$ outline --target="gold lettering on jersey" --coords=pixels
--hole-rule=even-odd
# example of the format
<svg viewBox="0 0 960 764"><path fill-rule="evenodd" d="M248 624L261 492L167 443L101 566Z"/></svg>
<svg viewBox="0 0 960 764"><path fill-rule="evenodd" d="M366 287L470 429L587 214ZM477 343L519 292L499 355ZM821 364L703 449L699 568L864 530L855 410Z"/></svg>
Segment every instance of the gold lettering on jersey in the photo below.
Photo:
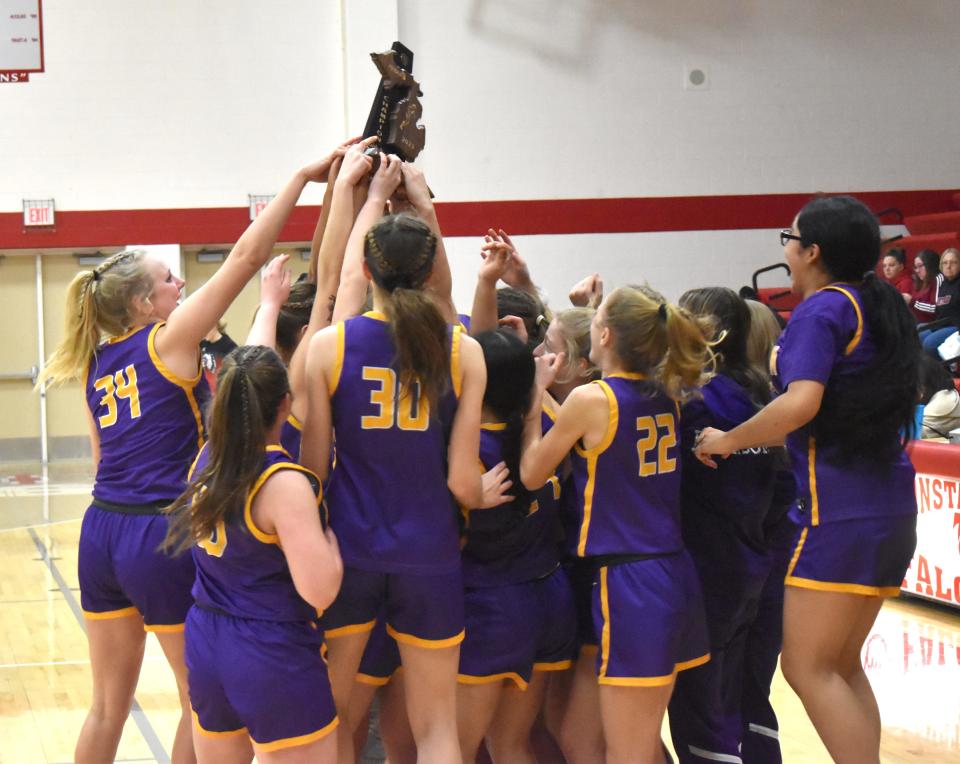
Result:
<svg viewBox="0 0 960 764"><path fill-rule="evenodd" d="M106 412L97 419L100 426L103 430L117 423L118 417L117 398L126 399L129 403L129 411L131 419L139 418L141 414L137 373L135 367L131 364L111 375L106 375L95 380L93 387L104 394L98 405L106 407Z"/></svg>
<svg viewBox="0 0 960 764"><path fill-rule="evenodd" d="M389 429L395 426L403 431L425 431L429 425L429 402L421 398L419 382L415 384L410 391L397 384L397 376L394 370L383 367L364 366L362 370L362 380L377 384L370 391L370 402L376 409L376 413L361 416L361 429Z"/></svg>
<svg viewBox="0 0 960 764"><path fill-rule="evenodd" d="M222 557L225 551L227 544L227 536L225 528L225 523L221 520L216 525L215 529L207 539L200 540L196 543L209 555L218 558Z"/></svg>
<svg viewBox="0 0 960 764"><path fill-rule="evenodd" d="M647 416L637 418L636 423L637 430L645 434L640 437L637 444L640 477L648 477L659 474L667 474L676 470L676 457L671 455L671 450L676 447L675 417L671 414L659 414L655 417ZM648 458L655 449L656 459Z"/></svg>

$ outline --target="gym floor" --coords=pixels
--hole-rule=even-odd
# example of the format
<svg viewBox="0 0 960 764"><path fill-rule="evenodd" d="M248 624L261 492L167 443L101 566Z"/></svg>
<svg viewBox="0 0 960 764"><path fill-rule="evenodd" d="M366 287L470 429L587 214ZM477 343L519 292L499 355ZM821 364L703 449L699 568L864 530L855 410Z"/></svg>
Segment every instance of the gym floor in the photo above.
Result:
<svg viewBox="0 0 960 764"><path fill-rule="evenodd" d="M80 519L89 501L92 475L88 461L54 463L45 479L36 463L0 464L0 746L0 762L69 762L90 698L90 670L80 608L76 568ZM902 597L886 603L865 646L864 659L883 717L882 761L889 764L957 762L960 755L960 611ZM174 680L155 640L149 638L134 710L123 732L117 762L166 762L179 713ZM784 760L793 764L830 761L796 696L778 673L773 686L773 701L779 716Z"/></svg>

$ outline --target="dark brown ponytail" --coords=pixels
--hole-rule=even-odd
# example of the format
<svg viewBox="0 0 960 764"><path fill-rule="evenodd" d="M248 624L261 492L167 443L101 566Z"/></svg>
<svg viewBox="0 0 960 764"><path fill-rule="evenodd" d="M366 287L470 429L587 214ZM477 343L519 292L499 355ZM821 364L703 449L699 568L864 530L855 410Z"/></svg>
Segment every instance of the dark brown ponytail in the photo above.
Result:
<svg viewBox="0 0 960 764"><path fill-rule="evenodd" d="M209 422L208 460L205 467L194 475L186 490L167 510L172 516L164 548L177 554L188 549L198 540L209 537L221 521L226 521L242 510L248 493L259 476L263 466L267 429L275 423L281 401L290 390L286 370L277 352L262 346L241 346L227 355L221 367Z"/></svg>
<svg viewBox="0 0 960 764"><path fill-rule="evenodd" d="M432 411L436 411L438 402L448 386L449 344L446 322L432 299L421 289L432 270L438 239L424 222L408 215L391 215L383 218L366 234L364 246L365 260L375 283L390 295L385 307L397 353L396 360L401 387L405 395L419 382L422 396L429 402Z"/></svg>

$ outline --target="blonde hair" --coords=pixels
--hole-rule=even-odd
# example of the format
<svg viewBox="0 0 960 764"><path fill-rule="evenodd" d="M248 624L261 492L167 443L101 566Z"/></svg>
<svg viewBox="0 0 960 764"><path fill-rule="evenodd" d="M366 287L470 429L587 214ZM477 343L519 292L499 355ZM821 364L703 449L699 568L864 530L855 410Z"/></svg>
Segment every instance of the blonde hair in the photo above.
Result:
<svg viewBox="0 0 960 764"><path fill-rule="evenodd" d="M751 321L747 339L747 355L748 361L759 369L765 376L769 377L769 361L771 352L782 330L772 310L763 303L753 300L745 300L751 315Z"/></svg>
<svg viewBox="0 0 960 764"><path fill-rule="evenodd" d="M636 288L621 287L609 295L602 307L604 325L612 330L616 355L627 371L639 372L655 378L673 398L679 398L683 388L698 386L702 382L704 372L714 369L715 361L709 338L713 332L710 320L693 316L684 309L665 302L659 303Z"/></svg>
<svg viewBox="0 0 960 764"><path fill-rule="evenodd" d="M54 384L82 378L102 338L121 335L134 326L131 305L134 298L138 297L148 302L154 286L153 278L146 266L146 253L141 250L126 250L109 257L94 269L82 271L75 276L67 288L64 333L61 341L39 375L37 386L49 381Z"/></svg>
<svg viewBox="0 0 960 764"><path fill-rule="evenodd" d="M594 308L579 307L562 310L554 316L562 335L567 360L565 367L558 376L557 382L564 383L573 381L574 376L579 375L588 380L597 377L598 370L589 360L591 345L590 328L595 312ZM577 364L581 359L587 362L587 368L582 372L577 372Z"/></svg>

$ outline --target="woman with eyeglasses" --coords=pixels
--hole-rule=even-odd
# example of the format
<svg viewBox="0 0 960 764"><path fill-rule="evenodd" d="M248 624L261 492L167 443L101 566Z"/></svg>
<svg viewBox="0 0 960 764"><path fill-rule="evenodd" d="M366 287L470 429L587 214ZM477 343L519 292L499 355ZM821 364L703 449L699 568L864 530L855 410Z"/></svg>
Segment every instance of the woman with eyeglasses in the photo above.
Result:
<svg viewBox="0 0 960 764"><path fill-rule="evenodd" d="M780 444L785 437L800 497L792 514L800 529L785 581L782 670L797 693L834 762L878 762L881 724L877 704L860 660L860 649L886 597L896 596L916 545L916 506L913 468L903 448L914 418L920 350L913 321L900 295L874 273L880 251L879 228L871 211L852 196L815 198L800 211L791 228L781 233L793 289L804 297L774 348L771 366L780 395L747 421L727 432L707 427L697 441L695 454L708 466L743 449Z"/></svg>
<svg viewBox="0 0 960 764"><path fill-rule="evenodd" d="M936 294L937 278L939 274L939 257L935 251L928 249L924 249L917 254L914 260L913 275L913 288L909 305L914 316L919 324L933 321L936 308Z"/></svg>

